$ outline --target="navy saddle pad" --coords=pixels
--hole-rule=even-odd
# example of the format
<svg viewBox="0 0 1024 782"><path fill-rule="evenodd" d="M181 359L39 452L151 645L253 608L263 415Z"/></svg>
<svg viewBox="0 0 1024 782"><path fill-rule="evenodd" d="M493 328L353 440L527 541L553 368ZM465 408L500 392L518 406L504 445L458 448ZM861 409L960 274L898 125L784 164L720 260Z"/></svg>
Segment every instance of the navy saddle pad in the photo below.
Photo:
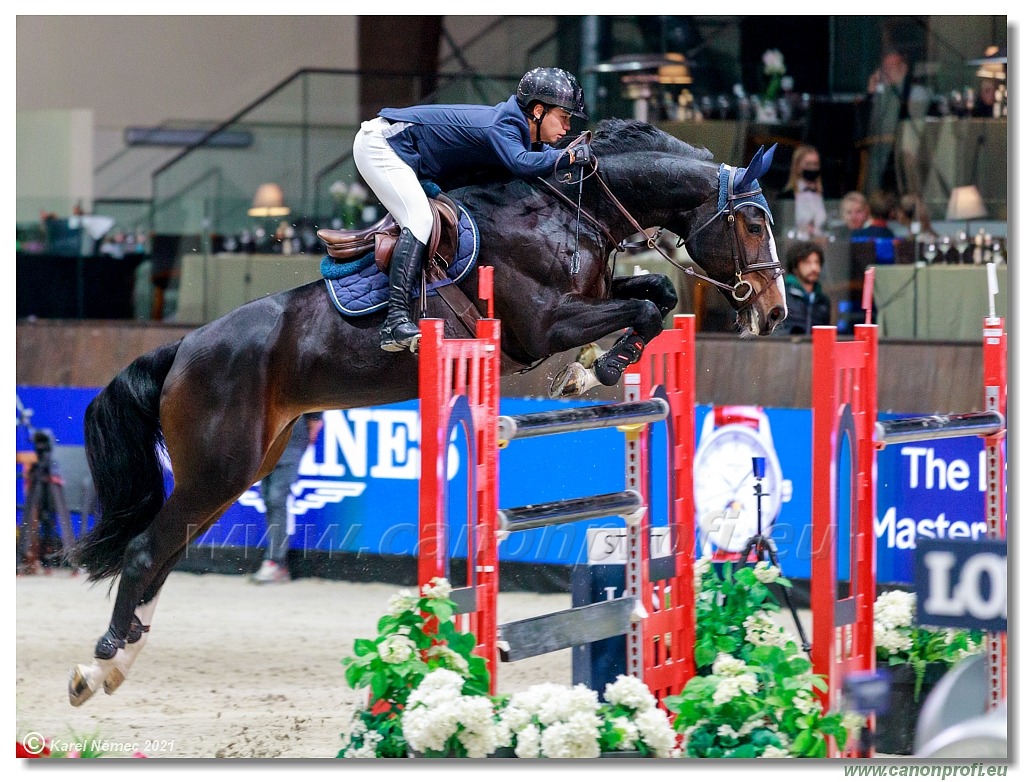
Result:
<svg viewBox="0 0 1024 782"><path fill-rule="evenodd" d="M338 311L346 316L363 316L387 307L389 280L388 275L377 269L372 251L361 259L341 264L328 256L324 257L321 263L321 273L324 277L331 300ZM438 287L459 282L472 270L476 263L479 251L479 233L475 221L462 205L458 203L459 217L458 231L459 237L457 257L447 271L448 279L428 284L428 295L436 296Z"/></svg>

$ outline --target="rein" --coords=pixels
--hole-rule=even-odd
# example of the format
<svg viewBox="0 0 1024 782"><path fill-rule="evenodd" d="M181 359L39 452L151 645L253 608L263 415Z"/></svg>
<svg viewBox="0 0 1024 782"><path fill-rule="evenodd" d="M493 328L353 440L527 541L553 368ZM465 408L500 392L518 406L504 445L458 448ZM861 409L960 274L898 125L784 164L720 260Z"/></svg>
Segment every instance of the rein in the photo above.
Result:
<svg viewBox="0 0 1024 782"><path fill-rule="evenodd" d="M606 198L626 220L635 232L646 235L646 241L636 242L616 241L607 228L601 221L546 180L538 177L536 181L566 205L577 212L577 232L580 217L584 218L599 230L616 252L644 248L656 251L669 263L686 274L705 281L729 293L737 302L752 305L767 292L772 282L782 274L781 265L777 260L749 263L742 257L735 216L735 202L762 193L761 188L741 193L732 192L736 170L730 168L726 201L725 206L717 211L686 238L678 240L677 247L684 246L721 216L725 215L728 223L734 229L730 232L736 281L733 285L720 282L688 266L684 266L666 253L657 243L664 229L660 228L650 236L613 193L598 171L598 162L595 157L591 163L592 171L578 179L581 190L583 181L594 176ZM771 280L755 295L753 285L741 276L746 273L769 270L774 272ZM575 184L571 179L562 179L564 183Z"/></svg>

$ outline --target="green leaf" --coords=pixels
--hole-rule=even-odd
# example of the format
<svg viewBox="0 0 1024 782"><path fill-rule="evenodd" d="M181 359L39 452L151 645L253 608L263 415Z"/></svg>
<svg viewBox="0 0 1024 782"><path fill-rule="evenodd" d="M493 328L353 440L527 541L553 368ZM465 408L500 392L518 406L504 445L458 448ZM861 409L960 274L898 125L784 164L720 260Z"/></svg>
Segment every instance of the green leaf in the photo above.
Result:
<svg viewBox="0 0 1024 782"><path fill-rule="evenodd" d="M714 645L714 638L705 636L700 638L695 647L694 656L697 667L710 666L718 655Z"/></svg>
<svg viewBox="0 0 1024 782"><path fill-rule="evenodd" d="M714 646L718 651L728 653L735 651L739 644L735 637L727 635L722 635L714 638Z"/></svg>
<svg viewBox="0 0 1024 782"><path fill-rule="evenodd" d="M374 699L379 699L383 698L388 689L390 682L386 670L379 669L373 672L370 681L371 692Z"/></svg>
<svg viewBox="0 0 1024 782"><path fill-rule="evenodd" d="M359 656L364 656L369 654L376 653L377 647L377 642L366 639L356 639L353 646L355 654Z"/></svg>

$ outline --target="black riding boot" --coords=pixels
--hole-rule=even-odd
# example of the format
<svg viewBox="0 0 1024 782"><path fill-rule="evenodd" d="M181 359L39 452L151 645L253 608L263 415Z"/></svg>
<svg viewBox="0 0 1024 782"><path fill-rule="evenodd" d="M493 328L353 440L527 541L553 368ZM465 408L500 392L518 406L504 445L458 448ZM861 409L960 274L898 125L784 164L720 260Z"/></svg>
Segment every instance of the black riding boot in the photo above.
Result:
<svg viewBox="0 0 1024 782"><path fill-rule="evenodd" d="M398 352L411 348L420 334L417 322L412 319L410 311L413 290L419 279L426 246L417 240L407 228L402 230L393 251L389 273L389 300L387 316L381 330L381 349L391 352Z"/></svg>

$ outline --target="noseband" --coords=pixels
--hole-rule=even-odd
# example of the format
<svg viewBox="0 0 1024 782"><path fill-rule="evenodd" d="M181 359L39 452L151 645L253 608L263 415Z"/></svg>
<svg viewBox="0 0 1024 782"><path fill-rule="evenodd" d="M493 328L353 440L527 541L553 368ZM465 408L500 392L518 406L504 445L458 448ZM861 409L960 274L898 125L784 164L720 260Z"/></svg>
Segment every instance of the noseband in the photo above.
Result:
<svg viewBox="0 0 1024 782"><path fill-rule="evenodd" d="M769 289L771 285L782 273L781 263L776 259L750 263L741 251L742 244L739 236L735 210L737 202L761 194L761 188L735 194L733 189L736 169L727 166L729 174L725 205L719 209L707 220L690 233L687 238L678 240L677 246L684 246L716 220L723 215L731 229L730 233L736 282L732 287L713 279L689 267L683 269L684 273L710 283L729 293L738 302L751 306ZM764 287L755 294L752 284L743 278L742 274L772 270L772 277Z"/></svg>

